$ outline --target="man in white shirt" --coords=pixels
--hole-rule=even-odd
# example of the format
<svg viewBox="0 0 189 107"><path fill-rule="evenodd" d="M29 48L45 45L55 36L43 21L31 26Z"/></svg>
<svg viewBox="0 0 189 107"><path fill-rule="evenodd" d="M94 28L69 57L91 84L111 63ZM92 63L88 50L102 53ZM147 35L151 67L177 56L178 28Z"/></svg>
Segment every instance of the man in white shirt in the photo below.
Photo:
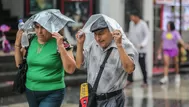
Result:
<svg viewBox="0 0 189 107"><path fill-rule="evenodd" d="M135 10L133 10L130 15L130 19L131 19L129 27L129 37L128 37L130 41L131 41L137 50L139 54L139 62L142 72L143 76L143 80L144 84L142 84L142 87L146 87L147 85L147 74L145 61L146 57L147 50L146 46L148 42L149 34L149 30L147 25L146 22L141 19L139 13L140 15L139 11ZM131 84L132 84L133 80L133 79L132 75L134 74L130 74L129 73L128 78L127 86Z"/></svg>

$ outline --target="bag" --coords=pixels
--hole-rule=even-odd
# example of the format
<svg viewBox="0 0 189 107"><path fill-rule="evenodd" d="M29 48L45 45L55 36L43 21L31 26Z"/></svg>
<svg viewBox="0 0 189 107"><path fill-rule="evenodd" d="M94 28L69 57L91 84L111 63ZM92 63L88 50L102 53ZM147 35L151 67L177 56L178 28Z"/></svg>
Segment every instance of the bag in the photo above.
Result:
<svg viewBox="0 0 189 107"><path fill-rule="evenodd" d="M97 103L96 96L96 92L97 91L93 90L92 86L88 83L89 94L88 99L88 103L87 107L96 107Z"/></svg>
<svg viewBox="0 0 189 107"><path fill-rule="evenodd" d="M96 94L93 90L91 85L88 83L82 83L80 89L80 101L79 105L80 103L79 107L95 107L97 105L96 102Z"/></svg>
<svg viewBox="0 0 189 107"><path fill-rule="evenodd" d="M81 84L80 91L80 102L79 107L95 107L97 106L96 93L99 81L105 66L105 64L110 54L113 49L114 48L110 48L107 52L107 53L103 62L101 66L100 65L100 69L96 79L93 88L89 83L85 83Z"/></svg>
<svg viewBox="0 0 189 107"><path fill-rule="evenodd" d="M15 93L22 94L25 90L26 89L25 86L26 78L27 66L26 59L24 59L22 64L19 65L18 72L14 81L13 88L13 92Z"/></svg>
<svg viewBox="0 0 189 107"><path fill-rule="evenodd" d="M25 92L26 88L25 85L26 79L26 75L28 66L26 60L28 52L29 46L25 48L26 50L26 54L25 54L21 65L20 63L19 66L18 71L16 77L14 81L13 88L13 92L17 94L23 94L21 93ZM31 43L32 40L34 36L33 36L29 39L29 43Z"/></svg>

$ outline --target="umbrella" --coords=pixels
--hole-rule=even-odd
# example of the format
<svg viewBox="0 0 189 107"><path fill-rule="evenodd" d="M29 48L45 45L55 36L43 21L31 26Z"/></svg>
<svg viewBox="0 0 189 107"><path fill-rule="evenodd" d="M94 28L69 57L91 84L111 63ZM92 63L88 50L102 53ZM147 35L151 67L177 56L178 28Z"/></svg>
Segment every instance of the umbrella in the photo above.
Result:
<svg viewBox="0 0 189 107"><path fill-rule="evenodd" d="M36 22L40 24L42 26L48 31L51 33L60 31L68 22L74 22L74 21L61 13L60 10L56 9L48 9L33 15L29 18L21 28L21 29L25 30L29 30L29 29L33 28L34 24L34 22Z"/></svg>

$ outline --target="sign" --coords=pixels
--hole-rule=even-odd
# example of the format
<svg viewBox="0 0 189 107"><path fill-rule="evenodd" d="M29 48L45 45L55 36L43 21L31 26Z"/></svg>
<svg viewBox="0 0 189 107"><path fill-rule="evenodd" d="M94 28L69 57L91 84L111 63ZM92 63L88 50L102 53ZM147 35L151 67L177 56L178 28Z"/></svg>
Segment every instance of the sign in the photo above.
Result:
<svg viewBox="0 0 189 107"><path fill-rule="evenodd" d="M180 11L179 6L175 6L175 8L173 8L170 6L163 6L163 9L161 19L160 19L162 23L160 24L162 24L162 28L163 30L167 30L167 24L170 20L171 21L175 22L175 26L178 31L180 28ZM182 8L182 30L189 30L189 6L185 6L183 7Z"/></svg>
<svg viewBox="0 0 189 107"><path fill-rule="evenodd" d="M176 0L156 0L156 4L161 4L174 5L175 1Z"/></svg>
<svg viewBox="0 0 189 107"><path fill-rule="evenodd" d="M182 6L189 6L189 0L182 0ZM175 6L180 6L180 0L175 0Z"/></svg>
<svg viewBox="0 0 189 107"><path fill-rule="evenodd" d="M156 0L156 4L162 4L166 5L179 6L180 4L180 0ZM189 6L189 0L182 0L182 6Z"/></svg>

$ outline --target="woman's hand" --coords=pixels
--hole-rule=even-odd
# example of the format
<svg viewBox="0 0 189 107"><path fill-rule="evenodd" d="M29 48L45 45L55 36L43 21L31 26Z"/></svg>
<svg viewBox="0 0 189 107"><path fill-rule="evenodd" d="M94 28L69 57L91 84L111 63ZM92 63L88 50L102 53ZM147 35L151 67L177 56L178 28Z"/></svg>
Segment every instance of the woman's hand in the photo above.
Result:
<svg viewBox="0 0 189 107"><path fill-rule="evenodd" d="M162 53L160 48L159 50L158 48L157 53L157 54L161 54Z"/></svg>
<svg viewBox="0 0 189 107"><path fill-rule="evenodd" d="M59 47L63 45L63 38L65 38L58 33L55 32L51 34L54 36L51 36L57 40L57 46Z"/></svg>
<svg viewBox="0 0 189 107"><path fill-rule="evenodd" d="M184 44L184 49L188 50L189 48L189 44L184 43L186 44Z"/></svg>

